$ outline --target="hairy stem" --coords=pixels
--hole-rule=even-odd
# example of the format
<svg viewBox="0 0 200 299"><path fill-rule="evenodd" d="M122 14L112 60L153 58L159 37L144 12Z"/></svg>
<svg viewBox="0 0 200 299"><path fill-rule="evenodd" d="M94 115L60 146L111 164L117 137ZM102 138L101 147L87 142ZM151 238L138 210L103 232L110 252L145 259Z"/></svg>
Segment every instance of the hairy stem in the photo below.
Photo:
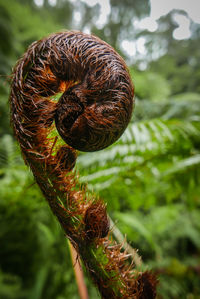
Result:
<svg viewBox="0 0 200 299"><path fill-rule="evenodd" d="M134 258L130 264L130 256L122 246L111 240L109 230L110 224L103 201L88 192L87 188L79 183L77 174L74 168L77 154L76 149L86 151L94 151L102 149L111 144L119 138L127 126L131 116L133 103L133 88L127 68L123 60L109 45L97 38L80 32L66 32L54 34L32 44L16 65L14 71L10 95L11 113L11 119L15 135L20 145L25 162L29 165L38 184L52 211L60 223L66 235L81 258L86 268L100 292L103 298L155 298L156 278L149 272L139 273L135 268Z"/></svg>

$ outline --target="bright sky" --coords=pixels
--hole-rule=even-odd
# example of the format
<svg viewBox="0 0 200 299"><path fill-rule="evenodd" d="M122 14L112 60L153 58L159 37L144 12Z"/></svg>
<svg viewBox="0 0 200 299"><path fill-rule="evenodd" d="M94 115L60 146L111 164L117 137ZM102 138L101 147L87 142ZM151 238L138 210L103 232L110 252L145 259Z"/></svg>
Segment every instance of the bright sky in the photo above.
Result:
<svg viewBox="0 0 200 299"><path fill-rule="evenodd" d="M194 22L199 23L200 23L200 0L151 0L151 10L150 19L151 21L156 20L162 15L166 14L170 11L174 9L181 9L188 13L189 18L191 18ZM178 14L177 13L174 17L179 27L175 29L173 35L175 39L184 39L190 37L190 20L186 17L182 15Z"/></svg>
<svg viewBox="0 0 200 299"><path fill-rule="evenodd" d="M200 23L200 0L150 0L151 6L151 11L150 16L146 18L139 22L135 20L134 25L142 29L147 29L152 32L156 31L158 27L157 21L161 16L165 15L174 9L178 9L183 10L188 14L189 18L183 15L178 14L178 13L174 15L174 19L177 23L178 27L173 31L173 37L178 40L185 39L189 38L191 34L190 31L190 17L195 23ZM100 29L105 24L111 9L109 0L80 0L91 6L98 4L100 5L100 13L99 17L96 22L96 24ZM145 44L145 39L142 37L137 40L137 43L127 40L122 41L122 47L125 52L130 56L134 56L137 51L143 55L147 54L146 53ZM77 21L82 16L77 14ZM76 2L76 0L71 0L71 2ZM76 14L75 17L76 20Z"/></svg>
<svg viewBox="0 0 200 299"><path fill-rule="evenodd" d="M169 12L174 9L180 9L186 11L191 19L196 23L200 23L200 0L150 0L151 6L151 11L150 16L144 19L137 25L142 28L145 28L152 32L157 29L157 24L156 20L160 19L160 16L165 15ZM190 22L188 18L182 15L175 15L175 20L179 26L174 32L174 38L179 39L184 39L190 37L190 32L189 28ZM101 27L106 21L107 17L109 14L111 9L109 0L81 0L91 6L98 4L100 5L100 15L97 21L97 26ZM76 2L76 0L71 0L71 2ZM49 0L52 1L54 0Z"/></svg>
<svg viewBox="0 0 200 299"><path fill-rule="evenodd" d="M170 10L175 9L181 9L185 10L194 22L200 23L200 1L198 0L151 0L151 17L154 19L158 19L160 16L161 15L167 14Z"/></svg>
<svg viewBox="0 0 200 299"><path fill-rule="evenodd" d="M169 12L174 9L179 9L183 10L188 13L189 18L191 18L195 23L200 23L200 0L150 0L151 6L151 11L150 16L142 20L139 24L135 24L135 25L153 32L157 29L157 24L156 20L159 20L160 16L165 15ZM99 3L100 7L100 14L98 20L97 18L96 24L99 28L103 26L106 22L107 18L110 13L111 9L109 0L80 0L86 3L90 6L93 6ZM184 39L190 37L190 32L189 28L190 22L188 18L182 15L175 15L175 20L179 26L174 32L174 38L179 39ZM79 22L81 19L81 12L79 11L74 12L75 21ZM38 6L42 6L45 0L34 0ZM55 6L58 0L48 0L51 5ZM74 4L78 3L77 0L69 0Z"/></svg>
<svg viewBox="0 0 200 299"><path fill-rule="evenodd" d="M178 27L173 31L173 37L178 40L185 39L189 38L191 34L190 31L190 18L195 22L200 24L200 0L150 0L151 6L151 12L149 17L147 17L139 22L134 20L134 26L154 32L158 27L157 21L161 16L165 15L169 12L174 9L178 9L183 10L188 13L189 19L185 16L178 13L174 15L174 19L177 23ZM98 4L100 5L100 12L99 17L96 21L96 25L100 28L102 28L106 22L111 10L110 4L110 0L80 0L86 3L91 6ZM145 39L142 37L137 40L137 43L127 40L122 41L122 47L124 51L131 56L135 55L136 51L144 55L146 50L145 47ZM78 25L81 20L81 11L78 9L74 11L74 18ZM44 0L34 0L37 5L43 5ZM58 0L48 0L51 5L55 6ZM78 4L78 0L70 0L74 5ZM90 28L84 28L84 32L90 33Z"/></svg>

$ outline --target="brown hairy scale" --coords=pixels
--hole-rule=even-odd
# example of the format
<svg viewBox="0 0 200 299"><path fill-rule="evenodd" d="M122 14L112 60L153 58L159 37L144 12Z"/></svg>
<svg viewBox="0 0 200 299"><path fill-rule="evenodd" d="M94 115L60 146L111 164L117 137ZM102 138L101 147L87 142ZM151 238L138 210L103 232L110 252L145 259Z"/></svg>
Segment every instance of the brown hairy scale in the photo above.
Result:
<svg viewBox="0 0 200 299"><path fill-rule="evenodd" d="M115 243L107 236L109 231L109 222L104 203L88 192L86 187L80 185L75 171L72 171L75 165L77 155L76 150L89 151L97 151L110 145L120 137L130 121L133 105L133 86L126 66L123 60L112 47L95 36L73 31L53 34L48 37L33 43L16 65L14 69L10 96L11 120L15 135L20 145L25 162L30 166L36 181L43 193L53 212L58 219L67 236L81 257L87 269L97 286L103 298L155 298L156 278L149 271L136 276L134 266L126 262L130 257L122 250L122 246ZM88 255L88 245L95 249L101 248L108 261L100 275L96 269L102 269L101 263ZM51 132L55 130L55 124L59 134L67 144L63 145L57 143L58 137L51 136ZM60 97L56 103L55 96Z"/></svg>
<svg viewBox="0 0 200 299"><path fill-rule="evenodd" d="M86 234L89 239L93 239L97 237L102 238L106 237L109 231L110 226L109 219L106 212L106 208L104 204L99 200L90 206L86 211L84 219L85 224Z"/></svg>

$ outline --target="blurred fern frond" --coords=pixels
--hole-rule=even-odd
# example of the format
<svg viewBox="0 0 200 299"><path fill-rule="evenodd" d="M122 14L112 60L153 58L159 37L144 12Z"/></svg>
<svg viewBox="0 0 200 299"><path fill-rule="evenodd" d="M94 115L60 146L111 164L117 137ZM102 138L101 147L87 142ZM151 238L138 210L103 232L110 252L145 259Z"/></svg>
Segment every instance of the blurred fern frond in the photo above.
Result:
<svg viewBox="0 0 200 299"><path fill-rule="evenodd" d="M130 125L118 143L110 148L98 153L92 153L81 155L78 160L80 170L87 169L86 172L90 175L89 180L100 178L101 176L106 176L121 173L123 167L126 172L127 167L135 168L139 165L143 165L152 160L167 154L171 155L170 159L173 160L174 157L180 156L187 157L192 156L194 152L198 152L198 145L200 141L200 137L198 125L195 123L187 121L175 120L170 120L153 119L149 120L143 121ZM95 174L95 170L98 170L98 174ZM113 167L110 169L111 164Z"/></svg>
<svg viewBox="0 0 200 299"><path fill-rule="evenodd" d="M79 169L83 175L82 182L89 181L89 188L99 192L105 198L115 198L119 208L122 197L125 205L135 209L140 206L147 207L162 199L162 201L169 202L180 199L185 200L187 193L187 201L191 203L199 191L197 182L200 182L200 173L199 169L200 159L200 138L199 123L177 119L165 120L156 118L130 124L126 131L118 143L103 151L98 153L83 154L78 158L79 165Z"/></svg>
<svg viewBox="0 0 200 299"><path fill-rule="evenodd" d="M14 141L12 136L8 134L6 134L1 138L0 139L0 168L7 168L12 167L17 165L15 164L21 164L22 159L21 158L19 155L19 152L15 141Z"/></svg>

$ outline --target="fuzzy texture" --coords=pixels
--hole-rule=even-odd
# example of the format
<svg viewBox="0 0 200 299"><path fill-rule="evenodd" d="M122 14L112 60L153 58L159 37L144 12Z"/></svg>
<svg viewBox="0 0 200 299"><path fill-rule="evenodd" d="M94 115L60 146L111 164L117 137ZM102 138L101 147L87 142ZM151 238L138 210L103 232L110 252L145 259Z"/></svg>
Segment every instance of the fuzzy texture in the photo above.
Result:
<svg viewBox="0 0 200 299"><path fill-rule="evenodd" d="M109 231L110 226L110 222L106 212L106 208L104 204L99 200L93 204L88 207L85 214L84 220L86 232L88 239L101 238L103 238L107 236Z"/></svg>
<svg viewBox="0 0 200 299"><path fill-rule="evenodd" d="M148 298L155 298L156 277L148 272L138 274L134 267L134 263L128 264L129 255L122 251L122 246L115 243L108 237L109 227L109 222L104 203L79 184L76 173L73 169L76 161L76 149L87 151L94 151L102 149L111 144L119 138L127 126L131 116L133 104L133 88L127 68L121 57L107 44L94 36L72 31L54 34L32 44L16 65L14 70L10 96L11 114L11 120L15 135L20 145L25 162L29 165L40 188L63 229L82 259L94 282L98 287L103 298ZM56 127L59 134L55 137ZM68 144L64 145L60 137Z"/></svg>

